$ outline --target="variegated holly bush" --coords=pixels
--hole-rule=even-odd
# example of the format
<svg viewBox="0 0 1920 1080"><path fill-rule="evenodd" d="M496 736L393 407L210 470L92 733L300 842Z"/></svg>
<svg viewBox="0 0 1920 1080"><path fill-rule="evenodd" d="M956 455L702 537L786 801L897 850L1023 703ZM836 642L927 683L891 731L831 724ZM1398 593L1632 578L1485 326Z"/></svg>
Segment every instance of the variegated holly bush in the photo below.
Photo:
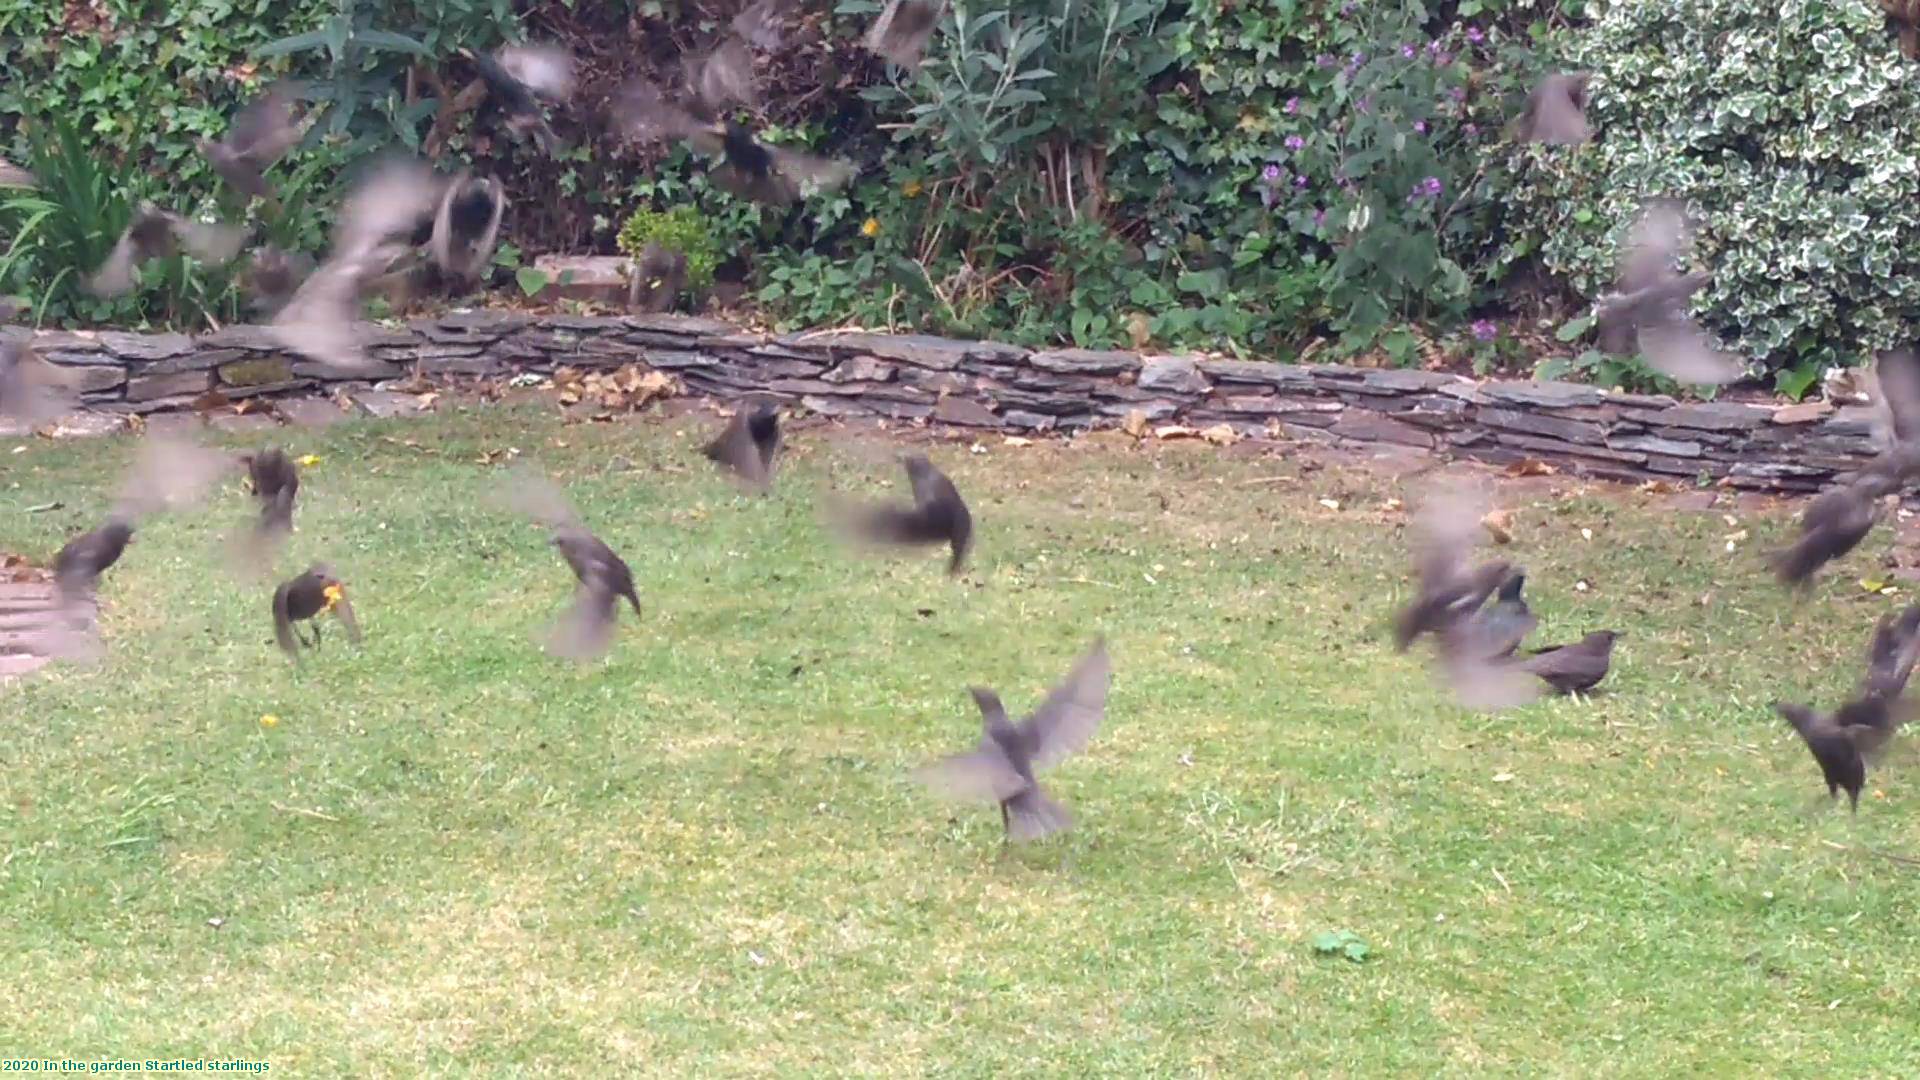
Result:
<svg viewBox="0 0 1920 1080"><path fill-rule="evenodd" d="M1920 313L1920 67L1902 58L1877 6L1864 0L1785 0L1778 6L1737 0L1670 0L1664 3L1623 2L1596 12L1592 25L1567 37L1566 66L1595 72L1589 116L1596 140L1582 149L1520 146L1511 155L1514 180L1509 259L1538 254L1546 267L1590 295L1611 287L1622 237L1642 199L1663 194L1684 198L1698 218L1693 260L1717 275L1695 299L1694 311L1726 345L1772 369L1857 361L1866 351L1913 339Z"/></svg>

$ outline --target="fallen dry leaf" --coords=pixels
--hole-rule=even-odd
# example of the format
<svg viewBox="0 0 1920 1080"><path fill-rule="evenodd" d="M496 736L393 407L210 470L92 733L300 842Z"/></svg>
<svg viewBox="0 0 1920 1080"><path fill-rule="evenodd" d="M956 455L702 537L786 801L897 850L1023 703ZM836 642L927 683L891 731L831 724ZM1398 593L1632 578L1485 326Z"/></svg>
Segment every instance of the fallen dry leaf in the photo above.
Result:
<svg viewBox="0 0 1920 1080"><path fill-rule="evenodd" d="M1323 498L1318 500L1319 505L1329 510L1337 511L1341 508L1341 504L1338 500L1331 498Z"/></svg>
<svg viewBox="0 0 1920 1080"><path fill-rule="evenodd" d="M1502 509L1493 509L1483 516L1481 523L1494 543L1504 545L1512 542L1511 521L1510 513Z"/></svg>
<svg viewBox="0 0 1920 1080"><path fill-rule="evenodd" d="M1003 441L1003 445L1014 447L1024 447L1032 445L1032 440L1026 437L1014 436L1006 436Z"/></svg>
<svg viewBox="0 0 1920 1080"><path fill-rule="evenodd" d="M1198 430L1184 425L1173 424L1160 426L1152 431L1155 437L1162 440L1170 440L1195 437L1201 434Z"/></svg>
<svg viewBox="0 0 1920 1080"><path fill-rule="evenodd" d="M1642 483L1638 489L1643 492L1655 494L1671 494L1676 493L1680 490L1676 485L1662 480L1649 480Z"/></svg>
<svg viewBox="0 0 1920 1080"><path fill-rule="evenodd" d="M1506 467L1504 471L1507 476L1517 478L1524 477L1557 475L1558 469L1542 460L1531 458L1527 458L1515 462Z"/></svg>
<svg viewBox="0 0 1920 1080"><path fill-rule="evenodd" d="M1240 437L1237 431L1228 424L1220 423L1208 427L1200 431L1200 437L1211 444L1219 446L1229 446L1238 441Z"/></svg>

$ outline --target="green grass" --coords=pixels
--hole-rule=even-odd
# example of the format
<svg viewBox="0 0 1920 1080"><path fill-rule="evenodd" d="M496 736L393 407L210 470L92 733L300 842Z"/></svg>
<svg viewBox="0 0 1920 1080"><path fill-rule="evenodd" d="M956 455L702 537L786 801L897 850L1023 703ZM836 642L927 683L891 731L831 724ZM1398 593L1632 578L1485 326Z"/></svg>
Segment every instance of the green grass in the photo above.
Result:
<svg viewBox="0 0 1920 1080"><path fill-rule="evenodd" d="M347 579L368 638L357 653L334 637L298 672L271 645L267 589L217 572L219 538L249 513L236 482L201 511L155 520L105 581L106 664L55 669L0 693L0 1051L8 1057L269 1059L277 1073L785 1075L1911 1075L1920 1057L1920 875L1865 850L1911 852L1920 797L1899 762L1873 776L1857 819L1827 805L1810 757L1766 706L1777 696L1830 704L1853 683L1872 620L1896 603L1852 584L1884 537L1799 601L1775 587L1758 561L1788 518L1743 515L1750 537L1729 555L1726 521L1618 490L1510 502L1545 640L1606 626L1627 631L1605 694L1488 716L1456 709L1413 656L1392 655L1383 628L1405 587L1404 526L1391 480L1339 466L1268 484L1297 465L1189 447L942 445L933 452L972 501L981 533L973 572L949 581L939 554L881 562L849 557L825 539L813 506L824 482L897 496L903 486L877 444L799 432L774 497L744 497L706 468L691 420L562 427L530 412L497 408L405 424L357 423L287 438L293 453L315 453L287 566L326 557ZM1079 822L1065 838L1000 857L997 813L934 803L905 774L978 735L968 683L993 685L1022 713L1099 631L1108 634L1117 671L1104 730L1049 780ZM485 508L497 467L479 458L512 444L550 469L634 570L648 611L598 667L548 662L535 639L570 597L571 579L536 527ZM129 448L119 439L0 455L0 548L45 556L100 515ZM1372 947L1364 964L1313 955L1313 936L1348 929Z"/></svg>

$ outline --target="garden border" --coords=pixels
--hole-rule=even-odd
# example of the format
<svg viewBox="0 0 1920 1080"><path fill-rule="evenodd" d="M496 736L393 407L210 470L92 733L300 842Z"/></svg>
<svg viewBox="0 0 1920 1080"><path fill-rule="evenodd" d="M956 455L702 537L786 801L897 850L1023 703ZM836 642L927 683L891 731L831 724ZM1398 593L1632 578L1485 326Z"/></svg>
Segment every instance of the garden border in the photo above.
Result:
<svg viewBox="0 0 1920 1080"><path fill-rule="evenodd" d="M829 417L874 416L1027 434L1137 423L1205 429L1225 423L1240 433L1349 444L1394 444L1502 465L1537 458L1577 474L1617 480L1715 481L1755 490L1811 491L1858 467L1874 453L1865 409L1828 404L1681 403L1668 396L1605 392L1588 385L1544 381L1484 380L1420 370L1305 365L1082 349L1033 350L1001 343L851 331L782 335L756 332L710 318L662 315L587 317L482 310L413 321L400 328L364 327L375 371L352 379L286 352L262 326L235 326L198 336L107 331L39 333L31 341L42 357L73 372L91 409L140 415L188 408L216 388L229 399L340 390L371 414L383 414L377 381L410 375L506 377L523 372L546 374L561 366L603 370L637 362L676 375L689 393L725 398L764 393Z"/></svg>

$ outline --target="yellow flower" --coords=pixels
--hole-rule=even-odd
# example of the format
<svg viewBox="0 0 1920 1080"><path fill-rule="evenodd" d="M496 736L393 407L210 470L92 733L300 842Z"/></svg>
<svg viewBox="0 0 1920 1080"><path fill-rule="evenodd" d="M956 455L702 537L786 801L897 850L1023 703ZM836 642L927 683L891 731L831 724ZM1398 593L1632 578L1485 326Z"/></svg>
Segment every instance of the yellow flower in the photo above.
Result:
<svg viewBox="0 0 1920 1080"><path fill-rule="evenodd" d="M909 198L913 198L918 196L923 192L923 187L920 181L916 179L910 179L904 183L902 190L904 195Z"/></svg>
<svg viewBox="0 0 1920 1080"><path fill-rule="evenodd" d="M326 609L329 613L336 607L343 597L343 587L337 584L327 586L322 590L326 601Z"/></svg>
<svg viewBox="0 0 1920 1080"><path fill-rule="evenodd" d="M309 454L296 459L297 464L303 467L310 467L318 463L322 459L317 455Z"/></svg>
<svg viewBox="0 0 1920 1080"><path fill-rule="evenodd" d="M275 726L279 723L279 719L276 715L270 714L263 714L259 720L259 724L265 728L271 728Z"/></svg>
<svg viewBox="0 0 1920 1080"><path fill-rule="evenodd" d="M876 237L880 231L880 224L876 218L869 217L863 224L860 231L864 237L871 238Z"/></svg>

